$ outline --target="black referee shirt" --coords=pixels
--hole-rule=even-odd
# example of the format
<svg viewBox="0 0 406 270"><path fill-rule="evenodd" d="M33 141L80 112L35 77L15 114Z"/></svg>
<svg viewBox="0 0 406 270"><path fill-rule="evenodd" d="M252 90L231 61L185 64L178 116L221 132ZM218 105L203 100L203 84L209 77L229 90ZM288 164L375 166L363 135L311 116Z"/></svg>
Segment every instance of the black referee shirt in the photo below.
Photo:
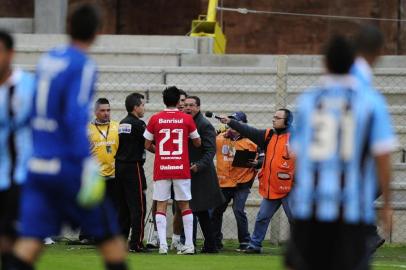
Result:
<svg viewBox="0 0 406 270"><path fill-rule="evenodd" d="M115 157L117 162L133 163L138 162L145 162L146 154L144 145L145 141L143 134L146 128L146 123L135 116L129 113L124 119L120 121L119 130L118 129L119 137L119 146Z"/></svg>

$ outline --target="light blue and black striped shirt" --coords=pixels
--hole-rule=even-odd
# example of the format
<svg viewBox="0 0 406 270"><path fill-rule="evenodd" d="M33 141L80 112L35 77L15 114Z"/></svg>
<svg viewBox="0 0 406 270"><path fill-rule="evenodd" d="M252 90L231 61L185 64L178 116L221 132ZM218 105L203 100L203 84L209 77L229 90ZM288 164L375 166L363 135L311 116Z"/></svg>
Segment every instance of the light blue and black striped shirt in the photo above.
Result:
<svg viewBox="0 0 406 270"><path fill-rule="evenodd" d="M10 187L11 183L21 184L25 181L27 173L27 163L32 151L31 134L29 122L32 111L32 103L34 92L34 76L16 68L9 79L5 83L0 86L0 190L4 190Z"/></svg>
<svg viewBox="0 0 406 270"><path fill-rule="evenodd" d="M328 76L324 77L320 86L307 91L298 98L296 121L296 127L291 137L293 148L297 155L296 172L296 183L292 193L292 209L295 218L304 220L315 219L322 222L327 222L341 220L347 223L361 223L372 224L375 220L374 202L377 190L377 183L374 171L373 163L367 162L375 156L388 153L394 150L396 146L396 137L393 130L385 101L375 94L365 85L360 84L353 76Z"/></svg>

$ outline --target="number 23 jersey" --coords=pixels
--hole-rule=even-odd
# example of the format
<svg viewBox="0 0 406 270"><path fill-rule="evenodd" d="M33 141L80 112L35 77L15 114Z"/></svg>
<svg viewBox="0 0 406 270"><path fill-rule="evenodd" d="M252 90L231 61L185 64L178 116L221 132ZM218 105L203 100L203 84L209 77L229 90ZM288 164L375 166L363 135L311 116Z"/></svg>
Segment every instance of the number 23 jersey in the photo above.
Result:
<svg viewBox="0 0 406 270"><path fill-rule="evenodd" d="M183 113L176 109L175 110L167 109L152 116L149 121L144 136L147 140L155 141L155 145L154 180L164 180L187 179L191 179L189 158L188 151L188 138L194 139L200 137L193 119L190 115Z"/></svg>

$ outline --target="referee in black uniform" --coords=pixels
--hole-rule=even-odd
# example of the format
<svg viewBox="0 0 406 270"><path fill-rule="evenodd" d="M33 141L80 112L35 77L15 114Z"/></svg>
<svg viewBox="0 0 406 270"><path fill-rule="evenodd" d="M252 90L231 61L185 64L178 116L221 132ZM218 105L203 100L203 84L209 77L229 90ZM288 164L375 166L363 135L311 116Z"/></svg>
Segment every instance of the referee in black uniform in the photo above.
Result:
<svg viewBox="0 0 406 270"><path fill-rule="evenodd" d="M143 252L148 251L143 247L144 229L144 222L146 211L146 200L145 191L147 187L143 166L145 162L146 155L145 151L143 134L146 127L145 122L140 119L144 116L145 108L144 96L138 93L133 93L126 97L125 104L128 115L119 123L119 145L116 156L115 163L118 188L119 219L124 237L128 238L131 229L131 234L129 242L129 252Z"/></svg>

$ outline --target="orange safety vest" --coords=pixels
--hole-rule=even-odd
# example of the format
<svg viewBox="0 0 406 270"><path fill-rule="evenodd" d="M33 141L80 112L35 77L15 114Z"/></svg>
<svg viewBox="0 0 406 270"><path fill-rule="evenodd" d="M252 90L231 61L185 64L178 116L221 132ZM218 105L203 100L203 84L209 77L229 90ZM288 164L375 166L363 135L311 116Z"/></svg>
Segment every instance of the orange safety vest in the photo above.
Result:
<svg viewBox="0 0 406 270"><path fill-rule="evenodd" d="M216 165L217 175L219 180L219 184L221 188L235 187L239 184L248 182L255 178L256 174L256 170L252 168L233 167L232 164L234 159L235 151L240 150L257 151L257 145L250 140L246 138L244 138L234 141L227 137L224 137L226 133L222 133L217 136L216 141L216 154L217 160Z"/></svg>
<svg viewBox="0 0 406 270"><path fill-rule="evenodd" d="M295 168L295 157L291 154L289 154L289 139L290 133L277 134L268 128L265 134L266 148L264 161L261 170L258 175L259 181L259 192L262 197L268 199L277 199L285 197L290 191L292 187Z"/></svg>

